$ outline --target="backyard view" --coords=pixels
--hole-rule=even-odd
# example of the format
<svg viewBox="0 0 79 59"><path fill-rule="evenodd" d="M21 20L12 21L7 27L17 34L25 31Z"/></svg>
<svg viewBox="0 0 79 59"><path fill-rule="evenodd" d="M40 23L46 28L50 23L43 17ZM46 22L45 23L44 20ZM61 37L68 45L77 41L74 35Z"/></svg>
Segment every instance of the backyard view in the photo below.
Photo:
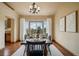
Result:
<svg viewBox="0 0 79 59"><path fill-rule="evenodd" d="M25 23L29 25L26 26L26 36L32 38L47 38L47 32L46 28L47 30L46 26L47 28L47 23L44 21L30 21Z"/></svg>

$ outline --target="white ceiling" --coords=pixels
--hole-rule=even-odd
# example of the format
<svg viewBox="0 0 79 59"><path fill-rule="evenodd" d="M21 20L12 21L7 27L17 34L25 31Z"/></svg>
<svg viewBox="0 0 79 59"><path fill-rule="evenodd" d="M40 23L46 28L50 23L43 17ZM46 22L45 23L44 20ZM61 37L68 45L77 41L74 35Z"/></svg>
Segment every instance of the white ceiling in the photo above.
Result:
<svg viewBox="0 0 79 59"><path fill-rule="evenodd" d="M39 14L36 15L52 15L56 12L57 8L57 6L60 4L56 2L57 3L53 2L36 2L36 4L40 7L40 11ZM8 2L8 5L15 9L16 12L20 15L34 15L30 13L29 12L29 6L33 3L31 2Z"/></svg>

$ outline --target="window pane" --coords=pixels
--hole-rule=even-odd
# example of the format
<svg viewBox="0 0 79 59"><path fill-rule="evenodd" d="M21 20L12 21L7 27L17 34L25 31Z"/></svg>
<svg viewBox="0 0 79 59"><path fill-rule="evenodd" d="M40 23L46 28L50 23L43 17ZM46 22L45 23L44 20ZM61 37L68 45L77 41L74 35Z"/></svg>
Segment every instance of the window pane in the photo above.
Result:
<svg viewBox="0 0 79 59"><path fill-rule="evenodd" d="M27 22L26 27L27 32L31 38L33 38L38 37L38 38L42 36L43 37L47 37L47 22L46 21L42 22L44 21L29 21L31 22Z"/></svg>
<svg viewBox="0 0 79 59"><path fill-rule="evenodd" d="M44 21L44 33L47 33L47 23L48 22Z"/></svg>
<svg viewBox="0 0 79 59"><path fill-rule="evenodd" d="M37 29L39 26L42 30L42 22L37 22Z"/></svg>
<svg viewBox="0 0 79 59"><path fill-rule="evenodd" d="M36 29L36 22L30 22L30 25L31 29Z"/></svg>

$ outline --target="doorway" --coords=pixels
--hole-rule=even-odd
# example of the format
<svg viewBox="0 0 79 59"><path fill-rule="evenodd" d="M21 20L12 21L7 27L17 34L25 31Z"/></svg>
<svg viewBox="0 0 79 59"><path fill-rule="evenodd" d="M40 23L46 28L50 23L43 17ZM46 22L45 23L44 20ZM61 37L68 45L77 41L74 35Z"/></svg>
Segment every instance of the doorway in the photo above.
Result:
<svg viewBox="0 0 79 59"><path fill-rule="evenodd" d="M14 28L13 30L14 26L14 22L13 19L9 18L6 18L5 23L5 46L13 42L12 41L12 40L14 36L13 35Z"/></svg>

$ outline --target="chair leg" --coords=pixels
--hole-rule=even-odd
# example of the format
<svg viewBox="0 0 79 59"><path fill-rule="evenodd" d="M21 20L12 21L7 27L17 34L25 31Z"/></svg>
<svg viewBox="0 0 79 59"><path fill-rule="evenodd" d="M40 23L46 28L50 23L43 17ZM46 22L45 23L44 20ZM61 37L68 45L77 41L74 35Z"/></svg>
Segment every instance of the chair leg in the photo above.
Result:
<svg viewBox="0 0 79 59"><path fill-rule="evenodd" d="M49 53L50 51L50 56L51 54L51 52L49 47L51 45L48 45L48 48L47 46Z"/></svg>
<svg viewBox="0 0 79 59"><path fill-rule="evenodd" d="M26 46L25 45L25 49L23 55L24 56L26 56L26 52L27 52Z"/></svg>
<svg viewBox="0 0 79 59"><path fill-rule="evenodd" d="M47 56L47 47L45 45L45 48L44 53L45 51L44 56Z"/></svg>
<svg viewBox="0 0 79 59"><path fill-rule="evenodd" d="M26 49L25 48L23 55L24 57L25 55Z"/></svg>

